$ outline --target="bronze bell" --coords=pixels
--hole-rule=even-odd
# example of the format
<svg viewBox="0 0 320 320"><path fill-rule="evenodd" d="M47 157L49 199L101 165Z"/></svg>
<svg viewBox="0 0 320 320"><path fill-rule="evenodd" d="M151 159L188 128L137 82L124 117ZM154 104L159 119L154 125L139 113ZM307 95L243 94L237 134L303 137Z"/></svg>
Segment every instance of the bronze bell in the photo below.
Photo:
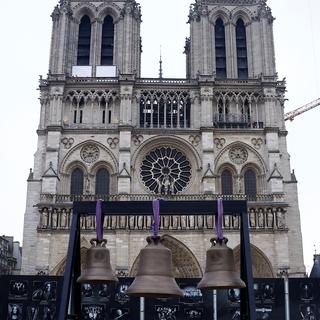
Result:
<svg viewBox="0 0 320 320"><path fill-rule="evenodd" d="M162 244L160 237L147 237L148 246L140 251L140 261L139 261L137 274L134 281L128 289L126 293L130 296L141 296L151 298L168 298L183 297L183 291L178 286L174 278L172 267L172 256L171 251Z"/></svg>
<svg viewBox="0 0 320 320"><path fill-rule="evenodd" d="M221 240L214 238L211 239L212 247L207 250L206 259L206 266L205 273L201 281L199 282L198 287L200 289L219 289L240 288L244 288L246 285L241 279L235 268L234 258L233 254L233 250L226 245L228 239L224 238Z"/></svg>
<svg viewBox="0 0 320 320"><path fill-rule="evenodd" d="M111 267L110 260L110 254L109 250L105 247L107 242L104 238L101 242L96 239L92 239L90 242L92 246L87 252L86 262L85 264L85 268L81 275L77 280L77 282L82 283L92 283L92 284L104 282L118 282L117 278L114 274Z"/></svg>

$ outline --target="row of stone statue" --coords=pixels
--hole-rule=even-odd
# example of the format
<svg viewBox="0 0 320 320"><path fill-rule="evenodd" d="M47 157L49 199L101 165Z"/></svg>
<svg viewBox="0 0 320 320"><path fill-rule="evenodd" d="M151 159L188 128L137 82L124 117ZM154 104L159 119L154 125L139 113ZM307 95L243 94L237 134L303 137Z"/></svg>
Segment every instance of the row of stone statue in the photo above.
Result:
<svg viewBox="0 0 320 320"><path fill-rule="evenodd" d="M282 230L286 229L286 210L280 208L249 208L249 227L252 229L265 229ZM184 230L207 229L211 229L215 227L215 221L214 216L201 215L197 215L183 216L161 216L160 223L160 229L169 230ZM63 208L45 208L39 210L40 219L39 220L39 229L69 229L71 224L72 210ZM150 230L152 225L152 216L106 216L104 220L104 229ZM240 229L240 217L236 216L224 215L224 229ZM82 229L89 230L95 230L96 226L95 221L95 216L89 215L80 217L80 225Z"/></svg>

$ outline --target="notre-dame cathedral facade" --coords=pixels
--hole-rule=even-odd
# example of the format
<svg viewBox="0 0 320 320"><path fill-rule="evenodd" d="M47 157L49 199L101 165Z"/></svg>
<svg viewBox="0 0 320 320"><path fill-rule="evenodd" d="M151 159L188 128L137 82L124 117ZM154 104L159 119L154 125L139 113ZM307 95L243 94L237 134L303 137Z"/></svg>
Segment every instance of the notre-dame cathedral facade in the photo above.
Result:
<svg viewBox="0 0 320 320"><path fill-rule="evenodd" d="M265 0L198 0L190 6L189 22L190 35L185 44L186 66L186 79L144 78L140 74L142 44L140 35L141 7L133 0L61 0L52 13L53 27L48 77L40 79L40 123L37 131L38 143L33 169L29 176L24 228L23 274L45 273L55 275L63 274L65 263L73 201L104 199L119 200L151 200L157 197L184 200L227 199L247 199L254 275L258 277L276 277L282 270L299 277L304 274L302 243L296 179L291 169L286 140L287 133L284 120L285 82L277 79L273 35L273 16ZM165 245L172 250L175 275L182 277L201 277L204 269L206 250L214 233L214 220L212 216L162 216L160 226ZM151 232L151 216L105 217L104 227L113 266L119 276L135 275L139 250L146 245L145 238ZM224 216L224 228L239 268L239 217ZM95 223L94 217L81 217L81 252L84 257L94 235Z"/></svg>

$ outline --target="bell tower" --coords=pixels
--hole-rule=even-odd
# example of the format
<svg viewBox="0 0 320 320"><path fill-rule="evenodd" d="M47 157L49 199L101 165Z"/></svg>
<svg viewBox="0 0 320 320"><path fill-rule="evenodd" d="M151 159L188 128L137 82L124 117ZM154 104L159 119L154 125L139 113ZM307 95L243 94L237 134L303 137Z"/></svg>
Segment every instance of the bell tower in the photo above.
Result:
<svg viewBox="0 0 320 320"><path fill-rule="evenodd" d="M190 78L196 78L200 76L211 77L218 79L224 79L228 78L239 79L257 78L261 75L268 76L275 76L275 60L273 36L273 17L270 9L266 4L266 0L197 0L191 5L189 14L190 32L190 39L187 39L187 73Z"/></svg>
<svg viewBox="0 0 320 320"><path fill-rule="evenodd" d="M56 6L51 16L53 21L53 26L50 59L49 74L54 77L63 77L67 76L82 77L115 77L121 74L133 75L139 77L140 73L141 45L140 34L141 12L140 7L134 0L116 1L92 1L86 2L71 0L60 0L59 5Z"/></svg>

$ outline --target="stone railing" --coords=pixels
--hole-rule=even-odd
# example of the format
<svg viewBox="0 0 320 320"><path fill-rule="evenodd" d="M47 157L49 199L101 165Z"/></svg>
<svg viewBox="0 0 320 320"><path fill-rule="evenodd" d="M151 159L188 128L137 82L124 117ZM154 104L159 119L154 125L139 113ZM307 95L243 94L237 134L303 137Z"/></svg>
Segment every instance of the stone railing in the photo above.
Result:
<svg viewBox="0 0 320 320"><path fill-rule="evenodd" d="M39 221L38 230L65 230L70 229L72 213L72 201L92 201L102 197L89 195L80 197L67 195L42 195L42 202L38 204L39 212ZM260 203L248 202L249 224L251 230L262 231L283 231L287 230L286 223L286 215L285 204L268 202ZM192 215L190 216L182 215L180 216L161 216L160 227L161 230L200 230L213 229L215 226L215 220L213 215ZM152 225L152 216L105 216L104 228L111 230L150 230ZM111 195L102 200L117 201L122 200L126 201L131 200L135 196L134 200L147 201L152 200L155 196L150 195ZM239 216L232 216L226 215L224 218L224 228L227 230L238 230L240 227L240 220ZM82 216L80 224L83 230L95 230L95 216ZM209 200L214 198L214 195L200 195L196 198L191 196L177 196L166 199L185 200ZM241 195L242 197L229 196L229 200L243 200L245 196ZM273 199L272 198L264 199L264 201ZM228 200L226 196L224 200Z"/></svg>
<svg viewBox="0 0 320 320"><path fill-rule="evenodd" d="M49 204L64 204L71 203L75 201L95 201L99 199L106 201L151 201L159 197L158 195L148 194L122 194L100 195L87 194L81 195L73 195L49 194L45 193L40 195L40 205ZM285 199L284 194L280 193L278 194L258 194L253 196L241 194L226 195L212 194L188 194L169 196L161 196L161 198L168 200L184 201L199 200L216 200L221 197L224 200L247 200L249 204L250 202L257 203L284 203Z"/></svg>

